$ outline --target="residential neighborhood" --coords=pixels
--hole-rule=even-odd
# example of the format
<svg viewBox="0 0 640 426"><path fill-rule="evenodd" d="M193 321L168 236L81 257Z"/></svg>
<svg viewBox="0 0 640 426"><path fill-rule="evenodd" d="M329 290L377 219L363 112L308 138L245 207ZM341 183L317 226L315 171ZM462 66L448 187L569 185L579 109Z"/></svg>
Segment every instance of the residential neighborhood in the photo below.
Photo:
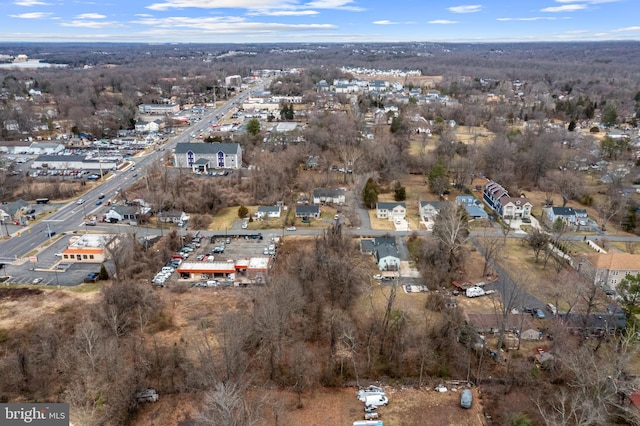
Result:
<svg viewBox="0 0 640 426"><path fill-rule="evenodd" d="M3 69L0 90L0 283L0 368L7 401L68 401L77 424L144 424L171 417L169 424L215 424L227 407L236 424L354 424L383 421L389 424L425 424L408 413L433 413L436 424L638 424L640 417L637 316L640 312L640 147L634 57L609 67L611 52L625 52L624 46L588 44L604 60L586 61L573 45L555 48L592 71L592 77L570 71L572 59L553 64L532 57L545 55L548 44L483 48L403 44L355 45L199 46L135 45L135 55L116 45L84 52L86 63L68 62L78 100L69 98L70 78L53 70ZM64 48L50 60L66 59ZM123 75L124 66L139 71Z"/></svg>

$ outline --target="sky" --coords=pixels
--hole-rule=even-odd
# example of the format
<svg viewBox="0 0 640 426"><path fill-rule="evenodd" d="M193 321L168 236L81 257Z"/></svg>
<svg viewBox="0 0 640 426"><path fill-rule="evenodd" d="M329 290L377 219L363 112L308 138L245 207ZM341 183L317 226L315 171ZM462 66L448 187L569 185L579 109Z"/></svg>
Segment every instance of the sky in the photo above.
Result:
<svg viewBox="0 0 640 426"><path fill-rule="evenodd" d="M469 2L449 0L97 0L0 0L0 41L27 42L97 42L200 43L355 42L506 42L640 40L640 0L473 0Z"/></svg>

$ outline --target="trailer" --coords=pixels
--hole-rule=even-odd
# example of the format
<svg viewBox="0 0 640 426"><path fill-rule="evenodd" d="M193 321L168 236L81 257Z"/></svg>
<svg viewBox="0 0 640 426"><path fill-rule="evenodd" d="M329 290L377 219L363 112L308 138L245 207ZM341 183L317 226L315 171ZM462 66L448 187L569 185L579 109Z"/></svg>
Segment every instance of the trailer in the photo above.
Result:
<svg viewBox="0 0 640 426"><path fill-rule="evenodd" d="M486 293L484 289L480 287L476 286L474 286L467 289L466 290L466 296L469 298L484 296Z"/></svg>

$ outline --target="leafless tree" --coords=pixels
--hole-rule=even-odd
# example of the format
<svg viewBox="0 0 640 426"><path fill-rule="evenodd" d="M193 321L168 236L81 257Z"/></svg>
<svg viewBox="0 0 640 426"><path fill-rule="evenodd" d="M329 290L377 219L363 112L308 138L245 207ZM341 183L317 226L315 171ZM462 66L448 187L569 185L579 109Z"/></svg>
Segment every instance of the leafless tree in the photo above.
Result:
<svg viewBox="0 0 640 426"><path fill-rule="evenodd" d="M450 272L456 269L461 265L464 258L464 247L469 235L469 231L466 213L463 206L455 207L447 202L441 209L439 213L436 217L433 229L433 236L440 244L443 248Z"/></svg>
<svg viewBox="0 0 640 426"><path fill-rule="evenodd" d="M259 401L249 404L245 396L245 389L232 382L228 383L221 382L216 384L215 388L205 394L202 408L196 412L195 417L197 425L244 426L251 426L260 424L261 421L260 416L261 403Z"/></svg>

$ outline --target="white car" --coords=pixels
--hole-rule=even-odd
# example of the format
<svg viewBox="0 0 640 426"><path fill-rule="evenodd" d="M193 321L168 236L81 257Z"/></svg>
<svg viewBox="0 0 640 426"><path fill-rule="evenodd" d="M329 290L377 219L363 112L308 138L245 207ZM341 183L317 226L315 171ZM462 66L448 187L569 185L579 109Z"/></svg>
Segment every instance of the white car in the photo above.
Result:
<svg viewBox="0 0 640 426"><path fill-rule="evenodd" d="M43 278L35 278L32 282L32 284L36 285L37 284L41 283L43 280Z"/></svg>
<svg viewBox="0 0 640 426"><path fill-rule="evenodd" d="M296 227L295 226L292 226L285 229L288 231L296 231Z"/></svg>
<svg viewBox="0 0 640 426"><path fill-rule="evenodd" d="M378 280L382 280L383 276L380 274L375 274L374 276L373 274L373 279Z"/></svg>
<svg viewBox="0 0 640 426"><path fill-rule="evenodd" d="M77 200L77 204L80 205L85 203L85 200L81 198Z"/></svg>

